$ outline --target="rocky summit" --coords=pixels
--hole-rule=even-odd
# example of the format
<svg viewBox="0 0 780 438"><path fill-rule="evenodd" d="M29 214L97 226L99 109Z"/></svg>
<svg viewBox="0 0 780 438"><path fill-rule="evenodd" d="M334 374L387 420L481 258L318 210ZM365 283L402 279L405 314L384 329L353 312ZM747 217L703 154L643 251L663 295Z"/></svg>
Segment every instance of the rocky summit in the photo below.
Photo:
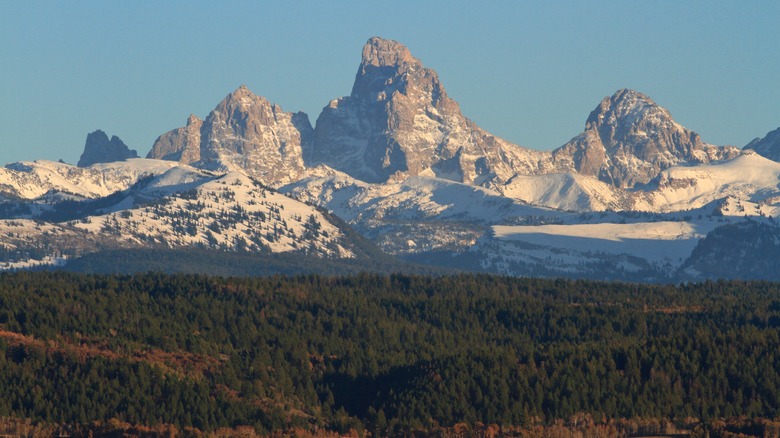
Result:
<svg viewBox="0 0 780 438"><path fill-rule="evenodd" d="M137 158L138 154L135 150L131 150L116 136L112 136L110 140L106 133L101 130L97 130L88 134L85 144L84 150L78 162L78 167L87 167L93 164L100 163L106 163L125 160L129 158Z"/></svg>
<svg viewBox="0 0 780 438"><path fill-rule="evenodd" d="M780 159L780 128L770 132L764 138L757 138L753 140L743 148L747 150L752 150L761 155L772 160L779 161Z"/></svg>
<svg viewBox="0 0 780 438"><path fill-rule="evenodd" d="M331 101L323 110L317 121L311 148L305 150L304 158L312 165L325 164L367 182L381 182L416 175L431 176L461 182L479 185L506 181L516 172L534 173L544 153L522 148L485 132L462 114L459 105L448 96L435 71L426 67L403 45L395 41L375 37L368 40L363 49L361 61L350 96Z"/></svg>
<svg viewBox="0 0 780 438"><path fill-rule="evenodd" d="M668 110L658 105L646 95L633 90L621 89L610 97L605 97L587 119L585 131L552 153L557 168L574 170L583 174L594 176L603 181L618 187L630 187L648 182L662 170L676 165L701 164L717 160L733 158L739 154L739 149L732 147L718 147L703 143L698 134L685 128L673 120Z"/></svg>
<svg viewBox="0 0 780 438"><path fill-rule="evenodd" d="M203 122L191 115L186 127L169 131L158 138L148 156L152 158L179 161L207 169L224 171L240 170L269 186L276 186L294 181L299 177L304 169L302 146L310 141L313 130L306 114L284 112L281 107L251 92L244 84L223 99Z"/></svg>

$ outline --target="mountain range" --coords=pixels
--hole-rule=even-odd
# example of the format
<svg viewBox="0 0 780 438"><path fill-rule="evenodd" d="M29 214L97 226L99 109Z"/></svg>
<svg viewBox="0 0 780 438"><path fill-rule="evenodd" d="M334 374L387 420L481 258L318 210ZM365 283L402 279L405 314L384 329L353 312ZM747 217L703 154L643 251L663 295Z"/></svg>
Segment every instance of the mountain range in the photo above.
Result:
<svg viewBox="0 0 780 438"><path fill-rule="evenodd" d="M79 166L42 160L9 164L0 171L0 252L6 268L67 263L85 255L120 249L159 248L202 248L250 254L289 253L326 260L353 259L359 264L386 254L419 263L504 274L601 278L637 281L677 281L710 278L780 278L778 270L752 253L751 248L779 248L780 234L774 222L780 211L780 128L743 147L708 145L700 135L675 122L669 111L638 91L622 89L603 99L587 117L583 132L553 151L532 150L494 136L464 116L458 103L448 96L436 72L424 66L403 44L374 36L365 43L351 93L326 104L313 127L305 112L289 112L242 86L226 96L203 120L190 114L185 125L158 136L144 160L117 138L98 131L89 134ZM723 236L738 232L740 245Z"/></svg>

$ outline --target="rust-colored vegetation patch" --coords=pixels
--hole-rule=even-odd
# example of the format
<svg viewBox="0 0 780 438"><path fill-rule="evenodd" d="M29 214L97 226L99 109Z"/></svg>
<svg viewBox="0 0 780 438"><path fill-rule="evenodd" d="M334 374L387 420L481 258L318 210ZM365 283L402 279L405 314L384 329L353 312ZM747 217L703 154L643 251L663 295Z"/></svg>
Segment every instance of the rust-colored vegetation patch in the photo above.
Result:
<svg viewBox="0 0 780 438"><path fill-rule="evenodd" d="M157 349L151 349L133 352L132 359L160 366L168 372L183 375L189 377L202 378L207 374L213 374L221 362L218 359L208 356L184 352L170 352Z"/></svg>
<svg viewBox="0 0 780 438"><path fill-rule="evenodd" d="M656 313L673 314L698 313L706 311L703 306L694 305L692 306L676 306L662 307L650 309L647 309L647 311L658 312Z"/></svg>
<svg viewBox="0 0 780 438"><path fill-rule="evenodd" d="M80 338L80 342L69 341L61 338L56 340L40 340L31 336L0 329L0 338L5 338L11 346L21 345L41 350L49 354L58 353L70 356L73 360L83 363L89 358L102 357L111 360L116 360L123 358L133 361L146 363L160 368L167 374L200 379L216 370L220 363L218 359L208 356L184 352L171 352L158 349L140 349L127 354L121 354L111 349L105 341Z"/></svg>

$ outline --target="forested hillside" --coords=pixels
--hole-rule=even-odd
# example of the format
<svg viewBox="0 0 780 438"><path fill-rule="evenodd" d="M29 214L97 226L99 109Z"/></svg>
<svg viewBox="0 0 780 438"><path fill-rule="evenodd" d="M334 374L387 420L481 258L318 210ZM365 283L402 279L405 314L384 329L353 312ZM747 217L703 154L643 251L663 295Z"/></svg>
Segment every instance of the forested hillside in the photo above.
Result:
<svg viewBox="0 0 780 438"><path fill-rule="evenodd" d="M607 435L636 433L630 421L652 421L712 429L720 417L778 418L780 408L780 283L713 282L676 287L467 275L443 277L363 275L347 277L300 276L244 279L181 275L145 274L122 276L19 272L0 276L0 416L60 426L71 433L88 424L126 423L147 427L168 427L193 433L249 426L259 433L299 430L388 435L495 424L494 431L525 433L540 427L591 425ZM776 424L760 419L742 431L776 431Z"/></svg>

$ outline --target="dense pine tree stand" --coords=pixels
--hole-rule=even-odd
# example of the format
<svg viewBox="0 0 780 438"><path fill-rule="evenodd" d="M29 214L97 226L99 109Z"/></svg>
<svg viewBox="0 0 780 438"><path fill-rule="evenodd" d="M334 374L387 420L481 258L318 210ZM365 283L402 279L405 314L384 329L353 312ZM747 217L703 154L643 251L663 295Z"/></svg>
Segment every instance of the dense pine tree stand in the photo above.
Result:
<svg viewBox="0 0 780 438"><path fill-rule="evenodd" d="M21 272L0 275L0 416L5 424L46 424L72 428L112 424L206 432L249 425L256 433L327 430L336 433L359 431L381 435L465 428L472 430L532 431L541 428L593 428L625 435L653 425L655 432L683 427L713 434L730 428L745 433L776 433L771 419L780 417L780 283L712 282L674 287L560 280L521 279L478 275L436 277L368 274L345 277L301 276L295 277L227 278L192 275L137 274L132 276Z"/></svg>

